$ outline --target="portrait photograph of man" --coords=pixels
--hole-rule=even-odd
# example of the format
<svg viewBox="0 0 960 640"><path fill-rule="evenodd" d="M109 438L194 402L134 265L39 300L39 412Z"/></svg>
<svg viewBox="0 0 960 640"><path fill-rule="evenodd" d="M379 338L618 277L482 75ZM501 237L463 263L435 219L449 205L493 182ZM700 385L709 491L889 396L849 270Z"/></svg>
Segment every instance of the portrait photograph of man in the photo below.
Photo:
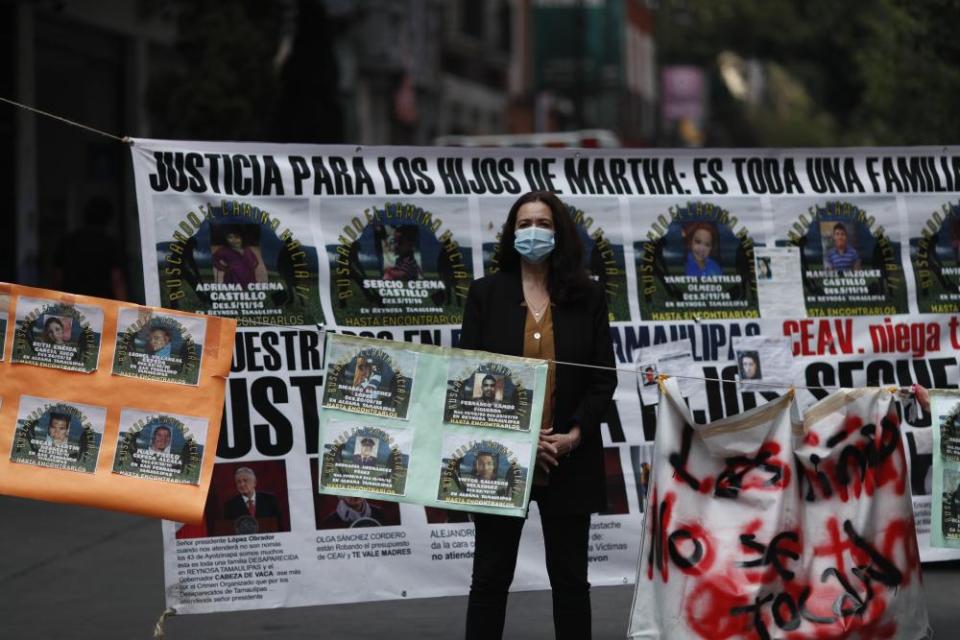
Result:
<svg viewBox="0 0 960 640"><path fill-rule="evenodd" d="M49 418L49 424L45 441L45 445L49 446L64 447L68 444L70 432L70 416L64 413L50 413Z"/></svg>
<svg viewBox="0 0 960 640"><path fill-rule="evenodd" d="M821 222L820 226L824 249L824 268L840 272L861 271L861 259L856 249L852 245L848 225L841 222ZM851 227L855 228L855 223L848 223Z"/></svg>
<svg viewBox="0 0 960 640"><path fill-rule="evenodd" d="M154 325L149 328L146 346L146 353L155 357L167 358L171 357L172 343L172 337L169 329L158 325Z"/></svg>
<svg viewBox="0 0 960 640"><path fill-rule="evenodd" d="M359 355L356 360L353 382L353 387L362 392L375 391L379 389L382 383L381 367L378 363Z"/></svg>
<svg viewBox="0 0 960 640"><path fill-rule="evenodd" d="M496 454L488 451L480 451L475 455L473 466L472 475L476 480L491 481L496 481L498 472L498 460Z"/></svg>
<svg viewBox="0 0 960 640"><path fill-rule="evenodd" d="M275 494L258 488L258 474L249 466L241 466L233 469L233 481L236 493L223 504L223 518L235 525L245 524L237 521L243 520L256 532L288 531L289 527L286 516L286 512ZM235 532L242 533L242 529L234 528Z"/></svg>
<svg viewBox="0 0 960 640"><path fill-rule="evenodd" d="M376 466L378 463L378 440L371 437L358 438L356 449L352 457L353 463L362 466Z"/></svg>
<svg viewBox="0 0 960 640"><path fill-rule="evenodd" d="M471 395L472 399L490 403L502 401L503 397L503 384L502 380L490 373L485 373L479 372L474 375L474 382Z"/></svg>
<svg viewBox="0 0 960 640"><path fill-rule="evenodd" d="M170 427L162 424L154 427L150 438L149 451L159 453L170 454L173 442L173 435Z"/></svg>
<svg viewBox="0 0 960 640"><path fill-rule="evenodd" d="M183 525L176 530L176 539L245 535L255 533L270 533L290 531L286 466L284 460L269 460L237 463L218 463L214 465L210 488L204 510L203 521L196 525Z"/></svg>
<svg viewBox="0 0 960 640"><path fill-rule="evenodd" d="M642 364L640 367L642 383L643 386L651 386L657 384L657 372L655 364Z"/></svg>

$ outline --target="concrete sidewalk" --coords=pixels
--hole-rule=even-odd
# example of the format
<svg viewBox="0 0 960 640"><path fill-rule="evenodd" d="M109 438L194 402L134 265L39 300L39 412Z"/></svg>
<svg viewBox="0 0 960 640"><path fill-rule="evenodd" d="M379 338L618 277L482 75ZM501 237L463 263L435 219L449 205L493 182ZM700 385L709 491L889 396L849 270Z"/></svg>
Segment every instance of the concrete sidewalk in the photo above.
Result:
<svg viewBox="0 0 960 640"><path fill-rule="evenodd" d="M0 537L6 550L0 557L0 639L52 639L132 640L152 638L153 624L164 608L161 535L158 521L89 509L0 497ZM167 637L171 640L312 639L390 640L461 637L466 601L461 597L172 617L166 624ZM960 577L960 561L926 566L925 585L931 622L938 639L960 637L960 607L956 606ZM552 638L551 600L549 592L524 592L511 595L506 638ZM593 591L594 637L598 640L624 639L633 587L599 587Z"/></svg>

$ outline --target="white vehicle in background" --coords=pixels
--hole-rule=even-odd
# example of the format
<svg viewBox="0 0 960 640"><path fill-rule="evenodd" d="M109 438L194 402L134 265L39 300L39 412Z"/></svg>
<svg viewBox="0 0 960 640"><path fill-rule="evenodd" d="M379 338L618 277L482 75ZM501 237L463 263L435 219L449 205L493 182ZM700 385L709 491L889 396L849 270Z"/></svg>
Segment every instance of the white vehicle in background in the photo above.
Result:
<svg viewBox="0 0 960 640"><path fill-rule="evenodd" d="M438 146L483 147L511 147L582 148L621 148L620 140L612 131L604 129L588 129L576 131L516 134L472 135L446 135L435 138L434 144Z"/></svg>

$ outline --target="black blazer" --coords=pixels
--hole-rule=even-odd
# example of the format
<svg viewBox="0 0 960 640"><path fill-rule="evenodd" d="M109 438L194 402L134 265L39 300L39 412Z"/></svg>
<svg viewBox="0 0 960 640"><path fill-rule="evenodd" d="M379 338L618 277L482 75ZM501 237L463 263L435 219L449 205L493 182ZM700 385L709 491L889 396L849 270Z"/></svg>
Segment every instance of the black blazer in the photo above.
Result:
<svg viewBox="0 0 960 640"><path fill-rule="evenodd" d="M554 514L582 514L606 510L606 483L600 427L617 383L616 372L557 364L553 421L555 433L567 433L573 423L580 424L582 443L550 473L549 487L535 487L533 495L538 501L542 512ZM458 347L522 357L527 309L524 304L520 275L502 272L473 281L468 294ZM556 359L562 361L615 367L605 293L595 284L584 297L574 303L554 305L552 313Z"/></svg>
<svg viewBox="0 0 960 640"><path fill-rule="evenodd" d="M264 517L264 518L273 517L278 519L280 530L284 531L284 522L278 500L273 494L256 491L255 496L255 510L257 518ZM224 508L224 518L232 520L240 517L249 515L243 495L238 494L225 503Z"/></svg>

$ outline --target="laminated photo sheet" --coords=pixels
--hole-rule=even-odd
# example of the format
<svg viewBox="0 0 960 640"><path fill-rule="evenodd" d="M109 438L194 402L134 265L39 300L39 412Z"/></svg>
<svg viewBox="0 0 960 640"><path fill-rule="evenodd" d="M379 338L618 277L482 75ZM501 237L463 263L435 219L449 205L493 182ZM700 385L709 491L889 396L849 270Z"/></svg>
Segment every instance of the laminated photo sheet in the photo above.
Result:
<svg viewBox="0 0 960 640"><path fill-rule="evenodd" d="M960 393L955 391L933 390L930 394L932 419L933 447L933 466L930 538L932 546L944 548L960 548Z"/></svg>
<svg viewBox="0 0 960 640"><path fill-rule="evenodd" d="M327 372L320 414L321 453L318 489L322 494L404 502L444 509L523 516L528 505L539 432L547 368L544 361L479 352L332 334L326 335Z"/></svg>

